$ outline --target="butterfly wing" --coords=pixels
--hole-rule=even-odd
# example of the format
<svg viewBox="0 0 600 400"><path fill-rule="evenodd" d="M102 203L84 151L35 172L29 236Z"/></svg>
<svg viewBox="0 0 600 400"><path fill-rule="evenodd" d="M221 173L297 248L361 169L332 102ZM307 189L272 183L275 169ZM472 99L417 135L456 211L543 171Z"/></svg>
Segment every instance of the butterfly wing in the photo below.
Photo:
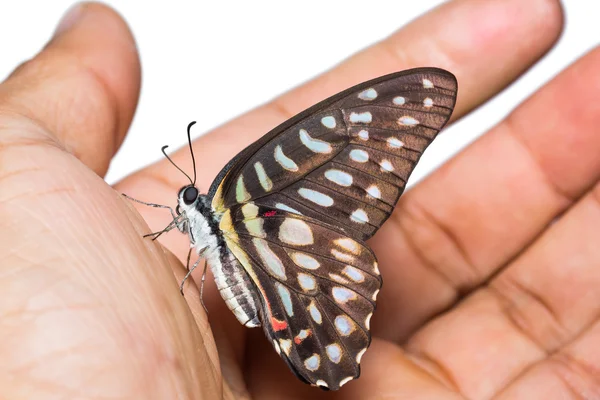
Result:
<svg viewBox="0 0 600 400"><path fill-rule="evenodd" d="M372 236L390 215L410 175L422 153L449 119L456 100L457 83L453 75L443 70L432 68L422 68L392 74L355 86L316 105L279 126L236 156L221 172L211 187L212 208L220 212L233 206L251 201L263 205L317 217L327 223L341 227L352 237L365 240Z"/></svg>
<svg viewBox="0 0 600 400"><path fill-rule="evenodd" d="M363 242L373 235L390 215L418 159L450 117L456 100L457 82L452 74L436 68L421 68L388 75L353 87L314 106L282 124L238 154L219 174L209 190L213 211L221 216L220 228L227 245L250 276L261 303L261 319L266 335L294 373L306 382L334 390L360 374L359 361L370 342L369 323L381 283L375 256Z"/></svg>
<svg viewBox="0 0 600 400"><path fill-rule="evenodd" d="M220 223L226 243L251 277L261 300L261 318L266 335L282 358L301 380L325 388L336 390L342 385L360 374L360 360L370 343L369 322L375 308L375 300L382 283L374 254L363 242L348 238L344 232L316 219L284 211L248 203L243 205L235 205L227 211Z"/></svg>

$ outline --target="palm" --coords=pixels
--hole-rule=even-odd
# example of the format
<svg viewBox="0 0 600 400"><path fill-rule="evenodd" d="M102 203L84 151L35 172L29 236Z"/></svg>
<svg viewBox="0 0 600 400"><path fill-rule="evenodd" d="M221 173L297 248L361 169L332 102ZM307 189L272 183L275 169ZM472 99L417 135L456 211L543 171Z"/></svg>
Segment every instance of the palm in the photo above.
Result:
<svg viewBox="0 0 600 400"><path fill-rule="evenodd" d="M598 346L599 254L595 241L598 215L596 182L600 175L598 125L599 51L593 51L518 108L506 121L402 197L395 213L370 243L378 256L385 282L373 321L373 344L364 359L362 377L336 393L325 393L297 382L262 336L262 331L242 329L219 297L209 275L204 298L210 312L208 321L195 290L187 289L185 299L178 295L178 281L183 275L188 246L187 237L173 233L160 239L176 258L140 235L149 230L117 192L157 203L172 204L183 177L164 161L128 178L112 190L88 168L102 175L115 148L103 143L120 143L133 112L138 86L139 72L134 61L119 66L101 86L86 71L92 63L67 75L64 70L70 51L87 52L83 59L116 60L127 51L116 46L128 32L122 26L100 40L107 45L79 47L65 32L39 60L17 71L4 85L3 108L19 114L3 113L3 150L8 163L2 164L3 241L11 251L0 254L15 269L1 281L11 302L4 312L14 318L2 354L10 354L9 372L22 371L14 393L35 388L42 394L57 390L115 394L140 398L201 397L213 398L222 390L228 398L250 394L257 398L397 398L558 398L597 393ZM467 10L478 9L477 2L454 1L418 21L321 78L201 138L196 145L200 189L206 189L220 167L242 147L288 117L315 102L360 80L413 66L436 64L437 57L404 47L412 59L399 61L382 49L412 42L405 36L419 34L435 42L442 34L444 24L459 25ZM561 26L557 4L547 1L528 3L530 18L504 20L510 34L499 35L466 50L459 39L439 60L453 60L453 65L439 65L455 72L461 86L455 118L463 116L517 76L552 44ZM78 136L77 121L59 126L53 117L62 113L20 109L14 97L37 98L44 94L44 82L26 86L43 62L51 64L67 92L83 86L107 101L78 104L94 135ZM135 205L153 231L169 223L169 212ZM117 17L99 6L87 6L107 20ZM363 58L378 56L377 68L364 69ZM92 36L93 26L76 26L79 37ZM501 62L504 69L481 74L484 66ZM38 388L40 366L53 371ZM464 32L464 41L486 27L475 26ZM66 145L78 158L43 143ZM175 154L175 161L186 166L187 153ZM485 52L488 48L510 49L507 53ZM28 332L17 343L14 332ZM535 40L519 40L535 31ZM83 386L71 387L64 382L78 382ZM248 134L240 140L240 125ZM545 23L536 27L535 15ZM30 254L43 254L41 262Z"/></svg>

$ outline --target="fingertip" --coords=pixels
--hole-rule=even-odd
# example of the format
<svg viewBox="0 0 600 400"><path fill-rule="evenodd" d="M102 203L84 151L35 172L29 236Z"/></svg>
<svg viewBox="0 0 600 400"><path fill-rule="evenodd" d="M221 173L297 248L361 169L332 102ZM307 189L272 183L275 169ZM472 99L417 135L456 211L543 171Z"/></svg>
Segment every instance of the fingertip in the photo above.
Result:
<svg viewBox="0 0 600 400"><path fill-rule="evenodd" d="M112 157L122 141L133 117L139 96L141 73L137 49L132 33L123 18L115 11L107 6L97 3L80 3L69 9L58 25L53 37L36 56L16 69L0 87L0 105L3 110L24 116L40 125L65 148L100 175L104 174Z"/></svg>
<svg viewBox="0 0 600 400"><path fill-rule="evenodd" d="M91 70L113 95L116 102L119 120L119 134L121 140L125 133L133 116L139 95L141 80L141 68L137 46L132 32L123 17L115 10L103 4L94 2L84 2L75 5L67 11L57 26L54 36L47 46L55 49L59 52L74 54L83 65Z"/></svg>

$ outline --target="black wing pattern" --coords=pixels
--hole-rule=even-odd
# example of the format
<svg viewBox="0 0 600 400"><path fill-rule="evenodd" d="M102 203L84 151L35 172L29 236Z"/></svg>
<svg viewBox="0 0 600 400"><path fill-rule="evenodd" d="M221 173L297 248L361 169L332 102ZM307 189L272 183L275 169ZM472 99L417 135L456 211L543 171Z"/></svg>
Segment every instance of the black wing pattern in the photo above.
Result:
<svg viewBox="0 0 600 400"><path fill-rule="evenodd" d="M375 300L381 286L381 279L374 254L364 243L350 238L342 231L313 218L247 203L233 206L224 216L221 222L227 244L252 278L262 301L261 318L265 333L277 351L300 380L335 391L342 385L360 374L359 363L370 342L369 325L375 306Z"/></svg>
<svg viewBox="0 0 600 400"><path fill-rule="evenodd" d="M278 352L298 377L311 384L334 390L360 374L360 358L370 343L369 322L381 284L375 256L364 242L374 234L390 215L410 175L423 152L450 118L456 100L457 82L452 74L436 68L422 68L392 74L358 85L321 102L279 126L241 152L220 173L209 191L213 210L222 217L220 227L229 248L242 264L254 283L262 303L261 318L265 332Z"/></svg>
<svg viewBox="0 0 600 400"><path fill-rule="evenodd" d="M446 71L433 68L406 71L382 77L356 86L316 105L281 125L250 146L237 156L211 188L214 210L220 210L249 201L278 208L295 210L304 215L319 215L323 221L343 228L352 237L364 239L371 237L389 216L421 154L449 119L455 103L457 86L454 76Z"/></svg>

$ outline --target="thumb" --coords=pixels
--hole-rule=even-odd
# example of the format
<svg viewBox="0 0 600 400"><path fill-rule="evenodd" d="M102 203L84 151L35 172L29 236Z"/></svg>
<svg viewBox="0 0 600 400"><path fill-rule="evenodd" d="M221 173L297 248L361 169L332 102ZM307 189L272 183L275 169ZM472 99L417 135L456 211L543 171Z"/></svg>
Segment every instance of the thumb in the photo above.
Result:
<svg viewBox="0 0 600 400"><path fill-rule="evenodd" d="M106 172L109 162L121 143L132 119L137 102L140 84L140 66L134 39L124 20L112 9L96 3L81 3L69 10L59 25L52 39L39 54L16 69L0 87L0 120L10 117L11 128L14 128L15 115L25 117L20 120L28 126L17 126L17 131L27 135L34 135L30 139L53 140L77 157L97 173L101 175Z"/></svg>

